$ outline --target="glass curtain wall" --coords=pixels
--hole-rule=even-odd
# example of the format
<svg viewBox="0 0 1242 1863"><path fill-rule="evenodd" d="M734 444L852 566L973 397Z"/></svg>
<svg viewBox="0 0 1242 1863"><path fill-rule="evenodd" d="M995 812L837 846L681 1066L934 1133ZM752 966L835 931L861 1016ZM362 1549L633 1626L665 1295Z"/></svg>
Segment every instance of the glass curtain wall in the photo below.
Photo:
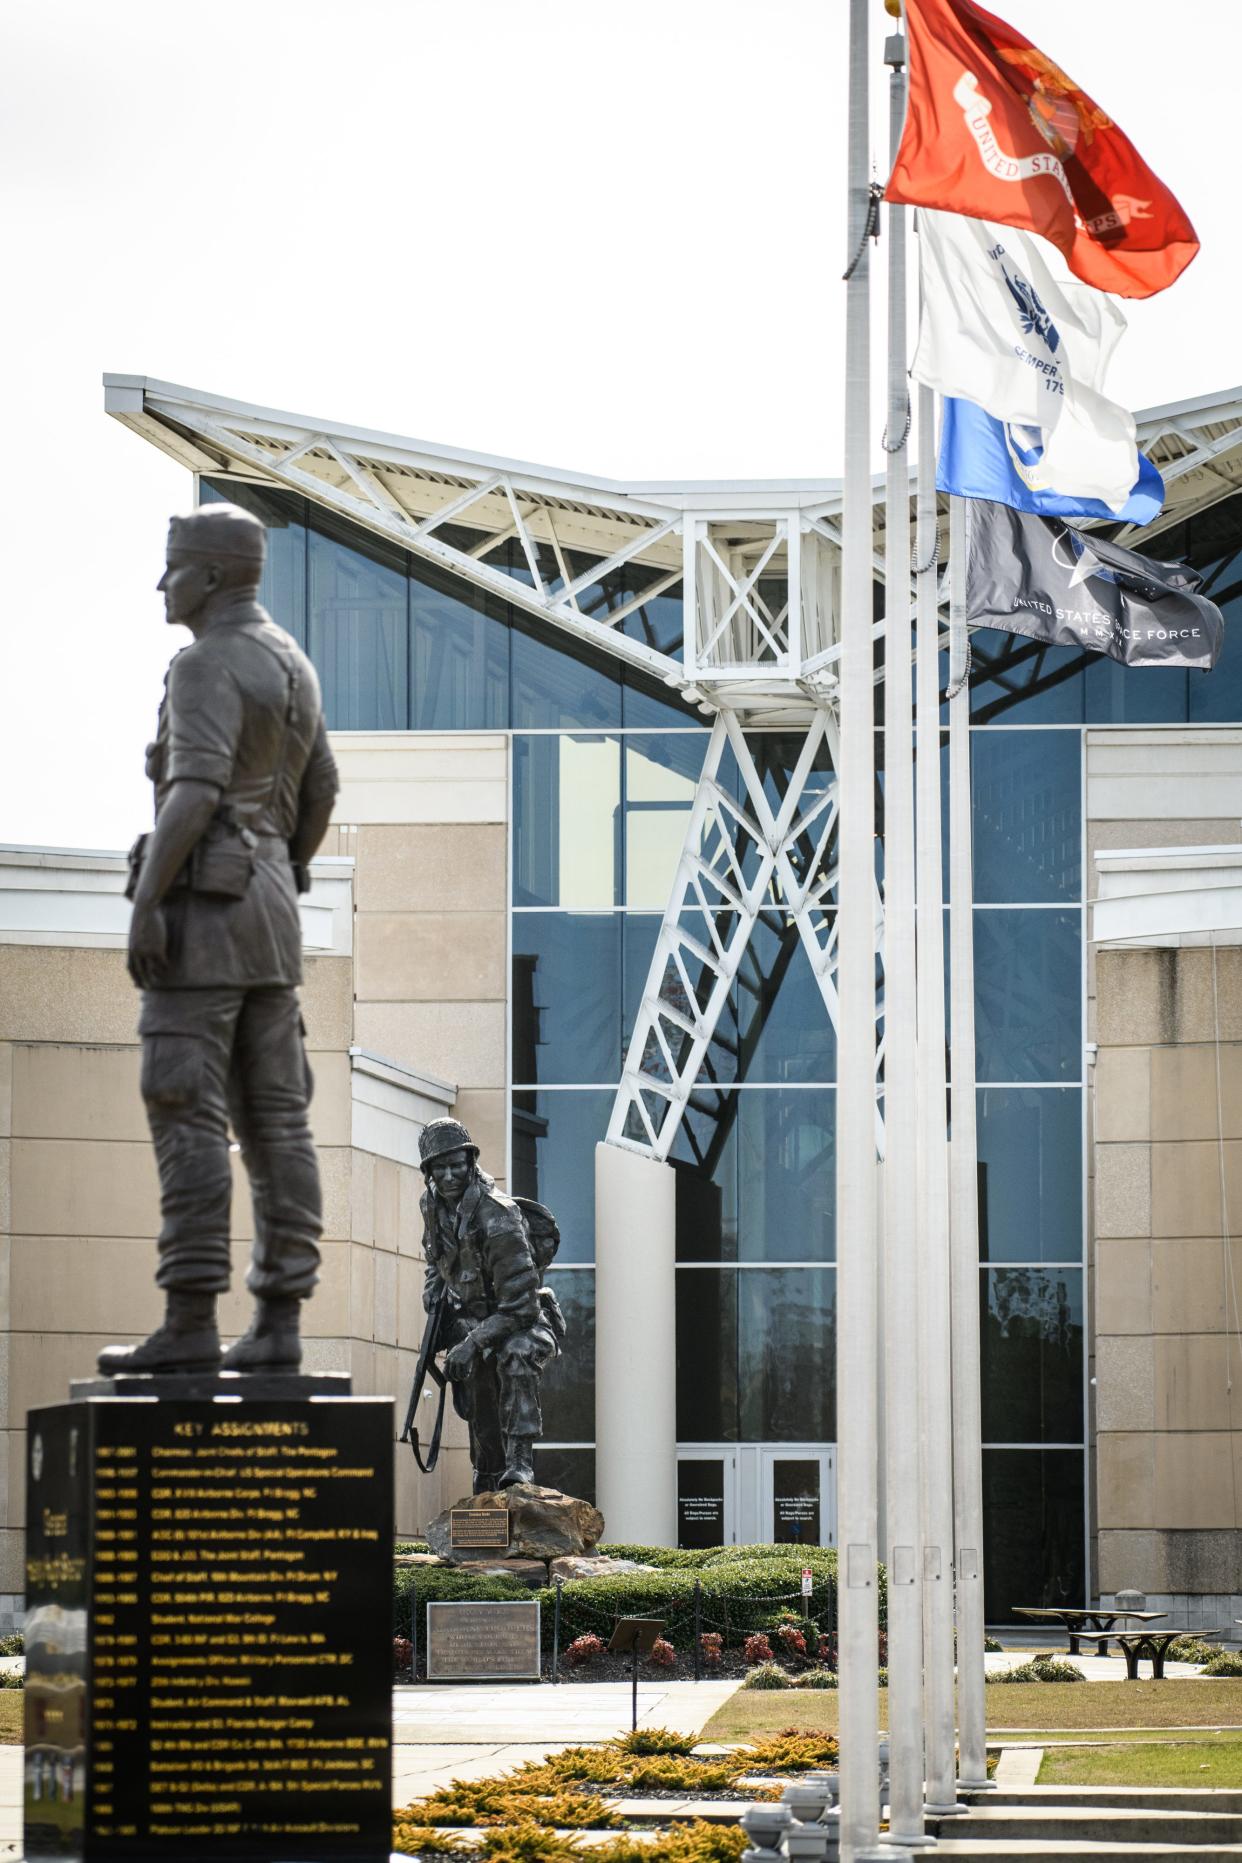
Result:
<svg viewBox="0 0 1242 1863"><path fill-rule="evenodd" d="M270 527L262 600L316 660L335 729L509 729L513 756L513 1187L556 1208L565 1240L553 1276L575 1343L549 1376L540 1478L593 1495L593 1146L603 1134L706 744L702 719L667 692L460 580L341 523L303 498L227 480L202 480L201 496L246 502ZM1164 559L1193 561L1227 618L1223 659L1213 675L1120 667L1105 658L987 631L973 636L972 762L987 1616L1004 1622L1015 1603L1079 1601L1085 1596L1083 1017L1085 946L1082 737L1088 723L1238 723L1242 711L1242 502L1235 497L1162 534L1153 549ZM674 1151L677 1180L679 1440L694 1443L833 1441L835 1043L795 930L776 906L762 917ZM682 623L679 586L626 617L625 631L675 653ZM588 590L582 604L601 613L640 594L644 573L629 568ZM761 733L753 745L764 769L778 773L796 753L796 739ZM878 815L883 820L883 733L877 731Z"/></svg>

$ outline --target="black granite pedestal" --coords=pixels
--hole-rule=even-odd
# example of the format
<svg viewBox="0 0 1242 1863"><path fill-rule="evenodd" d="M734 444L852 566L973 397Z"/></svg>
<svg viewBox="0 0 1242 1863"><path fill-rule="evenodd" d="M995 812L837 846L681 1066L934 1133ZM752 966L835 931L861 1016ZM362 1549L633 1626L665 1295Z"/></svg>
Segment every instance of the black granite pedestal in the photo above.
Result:
<svg viewBox="0 0 1242 1863"><path fill-rule="evenodd" d="M391 1850L393 1419L391 1399L350 1397L347 1380L273 1376L84 1380L69 1403L28 1413L27 1588L24 1826L26 1856L138 1863L387 1863Z"/></svg>

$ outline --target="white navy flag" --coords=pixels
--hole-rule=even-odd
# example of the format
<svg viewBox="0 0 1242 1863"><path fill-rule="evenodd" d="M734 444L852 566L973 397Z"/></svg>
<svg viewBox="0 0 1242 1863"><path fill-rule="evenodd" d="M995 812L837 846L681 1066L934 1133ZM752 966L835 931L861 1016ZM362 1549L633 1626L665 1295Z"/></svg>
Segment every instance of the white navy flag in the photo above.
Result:
<svg viewBox="0 0 1242 1863"><path fill-rule="evenodd" d="M1042 469L1048 485L1061 495L1099 500L1112 511L1120 511L1137 482L1139 464L1133 415L1102 393L1109 361L1127 324L1120 310L1105 294L1080 284L1056 283L1033 235L955 214L921 210L918 218L922 305L919 339L911 370L914 379L949 397L965 398L1004 423L1042 430Z"/></svg>
<svg viewBox="0 0 1242 1863"><path fill-rule="evenodd" d="M1159 562L1076 530L1061 520L1022 513L1004 504L967 500L966 618L969 623L991 626L1047 642L1097 651L1127 665L1157 665L1211 669L1223 645L1223 622L1219 609L1198 592L1202 578L1185 566Z"/></svg>

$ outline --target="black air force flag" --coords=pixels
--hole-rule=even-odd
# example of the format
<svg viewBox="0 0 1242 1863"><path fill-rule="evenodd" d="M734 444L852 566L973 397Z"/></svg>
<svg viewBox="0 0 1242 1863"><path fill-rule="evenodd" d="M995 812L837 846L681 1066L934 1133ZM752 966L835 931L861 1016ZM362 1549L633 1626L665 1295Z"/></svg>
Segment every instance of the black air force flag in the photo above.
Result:
<svg viewBox="0 0 1242 1863"><path fill-rule="evenodd" d="M1048 642L1099 651L1126 665L1160 665L1211 669L1223 645L1223 622L1219 609L1198 592L1201 577L1184 566L1159 562L1069 527L1063 520L1031 515L998 503L967 499L966 619L972 624L992 626Z"/></svg>

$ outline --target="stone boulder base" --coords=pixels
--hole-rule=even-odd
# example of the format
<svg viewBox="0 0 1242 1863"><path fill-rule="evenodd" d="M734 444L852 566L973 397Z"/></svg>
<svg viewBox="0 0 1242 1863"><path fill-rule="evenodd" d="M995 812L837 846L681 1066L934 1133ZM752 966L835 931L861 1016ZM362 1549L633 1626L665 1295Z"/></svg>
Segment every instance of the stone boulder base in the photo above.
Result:
<svg viewBox="0 0 1242 1863"><path fill-rule="evenodd" d="M453 1548L451 1541L451 1514L455 1511L480 1511L508 1507L510 1539L503 1557L552 1560L567 1555L590 1553L604 1532L604 1518L597 1509L584 1501L534 1484L518 1484L502 1492L474 1495L461 1499L431 1522L424 1533L431 1551L455 1564L476 1566L485 1561L496 1562L500 1550Z"/></svg>
<svg viewBox="0 0 1242 1863"><path fill-rule="evenodd" d="M558 1578L569 1581L639 1572L649 1572L658 1569L629 1559L587 1554L583 1555L568 1555L552 1559L549 1564L548 1577L553 1582Z"/></svg>

